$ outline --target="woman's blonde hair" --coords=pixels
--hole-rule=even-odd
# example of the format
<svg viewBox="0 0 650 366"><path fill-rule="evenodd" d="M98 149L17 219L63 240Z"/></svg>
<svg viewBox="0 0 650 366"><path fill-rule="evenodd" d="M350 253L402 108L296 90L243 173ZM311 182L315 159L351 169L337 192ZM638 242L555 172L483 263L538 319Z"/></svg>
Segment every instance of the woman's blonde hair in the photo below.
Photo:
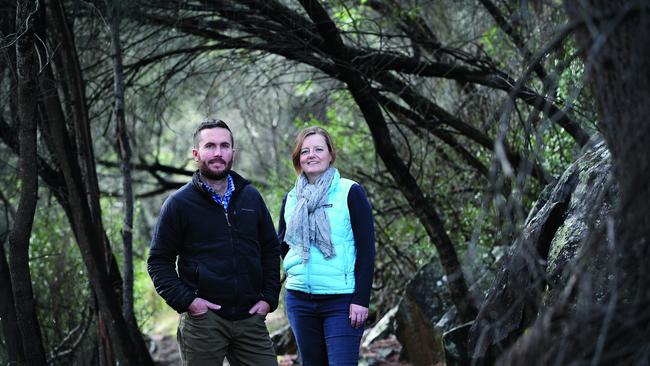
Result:
<svg viewBox="0 0 650 366"><path fill-rule="evenodd" d="M322 135L325 139L329 152L332 158L331 163L332 165L336 159L336 150L333 143L332 139L328 132L322 128L317 126L312 126L304 129L297 135L294 148L292 154L292 159L293 165L297 175L301 175L302 171L300 164L300 153L304 140L309 136L317 134Z"/></svg>

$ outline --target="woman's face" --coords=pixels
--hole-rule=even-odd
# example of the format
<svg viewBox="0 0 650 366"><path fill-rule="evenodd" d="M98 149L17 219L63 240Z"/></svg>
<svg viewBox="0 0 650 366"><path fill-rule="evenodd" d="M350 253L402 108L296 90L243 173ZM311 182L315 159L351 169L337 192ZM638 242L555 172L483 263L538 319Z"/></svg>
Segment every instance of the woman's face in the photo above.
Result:
<svg viewBox="0 0 650 366"><path fill-rule="evenodd" d="M332 157L327 146L326 140L324 136L319 134L313 134L306 137L303 142L300 152L300 165L302 170L306 175L310 183L314 183L317 177L330 167Z"/></svg>

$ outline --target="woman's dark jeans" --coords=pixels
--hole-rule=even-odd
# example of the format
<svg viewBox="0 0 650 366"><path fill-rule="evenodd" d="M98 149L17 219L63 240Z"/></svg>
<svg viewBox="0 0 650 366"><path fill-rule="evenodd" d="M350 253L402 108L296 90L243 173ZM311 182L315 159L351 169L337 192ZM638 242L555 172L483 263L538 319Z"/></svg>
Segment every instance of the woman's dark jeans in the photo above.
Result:
<svg viewBox="0 0 650 366"><path fill-rule="evenodd" d="M329 365L333 366L352 365L358 365L359 348L361 337L363 333L363 327L356 329L351 326L349 316L349 308L352 295L318 295L312 296L308 294L287 290L286 295L286 309L291 326L296 339L300 355L304 366Z"/></svg>

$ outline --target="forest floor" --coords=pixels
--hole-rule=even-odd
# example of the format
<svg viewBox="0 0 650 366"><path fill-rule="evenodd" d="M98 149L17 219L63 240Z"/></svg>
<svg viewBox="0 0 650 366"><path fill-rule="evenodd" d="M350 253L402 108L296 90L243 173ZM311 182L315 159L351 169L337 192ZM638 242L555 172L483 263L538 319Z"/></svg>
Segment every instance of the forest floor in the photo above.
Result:
<svg viewBox="0 0 650 366"><path fill-rule="evenodd" d="M410 366L410 363L399 361L401 346L395 337L391 334L388 338L374 342L368 347L362 347L360 352L359 366ZM175 331L168 331L164 332L156 332L149 334L150 340L150 351L157 366L174 366L180 364L180 357L176 338ZM286 323L286 318L282 312L273 312L267 319L267 325L271 331L278 329ZM296 354L278 355L278 360L279 366L294 366L301 365ZM228 365L226 360L223 365Z"/></svg>
<svg viewBox="0 0 650 366"><path fill-rule="evenodd" d="M392 334L389 338L377 341L366 348L362 346L359 362L359 366L410 366L410 363L399 361L399 357L401 346ZM171 366L180 365L180 357L177 342L175 336L170 335L158 336L153 335L151 338L152 344L152 356L157 366ZM278 360L279 366L296 366L301 365L296 354L278 355ZM223 365L228 365L226 360Z"/></svg>

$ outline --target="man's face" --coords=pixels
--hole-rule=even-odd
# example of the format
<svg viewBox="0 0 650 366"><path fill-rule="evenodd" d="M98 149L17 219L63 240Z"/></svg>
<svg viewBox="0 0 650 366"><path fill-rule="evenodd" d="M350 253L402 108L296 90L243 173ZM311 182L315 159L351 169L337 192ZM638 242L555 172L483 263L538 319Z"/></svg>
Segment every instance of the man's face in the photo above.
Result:
<svg viewBox="0 0 650 366"><path fill-rule="evenodd" d="M225 178L231 170L234 158L234 150L232 146L232 141L230 133L226 128L212 128L200 130L198 148L192 148L192 154L199 170L204 177L211 180L220 180Z"/></svg>

